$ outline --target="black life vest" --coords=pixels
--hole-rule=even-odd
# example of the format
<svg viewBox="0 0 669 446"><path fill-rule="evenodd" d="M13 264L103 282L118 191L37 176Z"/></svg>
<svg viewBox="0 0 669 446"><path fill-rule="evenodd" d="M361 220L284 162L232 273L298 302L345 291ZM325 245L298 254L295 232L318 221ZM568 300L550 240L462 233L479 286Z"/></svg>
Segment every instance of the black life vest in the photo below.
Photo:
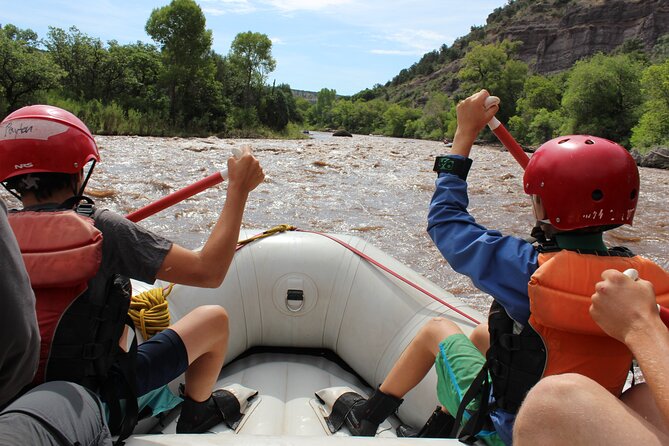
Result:
<svg viewBox="0 0 669 446"><path fill-rule="evenodd" d="M137 421L137 411L135 371L136 341L127 352L119 347L119 341L126 326L135 329L128 314L131 292L130 280L115 274L106 283L105 292L98 296L88 290L88 282L97 274L102 258L102 233L94 226L92 206L80 206L77 210L49 209L34 211L10 211L8 219L18 242L36 299L37 318L41 336L40 361L32 386L48 381L63 380L78 383L98 393L110 408L109 427L113 434L118 434L121 440L129 435ZM119 401L126 398L126 409L121 411Z"/></svg>

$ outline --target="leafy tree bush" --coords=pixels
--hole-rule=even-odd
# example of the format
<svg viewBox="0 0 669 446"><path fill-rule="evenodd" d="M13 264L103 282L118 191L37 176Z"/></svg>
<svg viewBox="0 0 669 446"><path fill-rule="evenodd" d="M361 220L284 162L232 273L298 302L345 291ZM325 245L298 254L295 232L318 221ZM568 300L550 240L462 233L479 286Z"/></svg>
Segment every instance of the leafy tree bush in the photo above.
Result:
<svg viewBox="0 0 669 446"><path fill-rule="evenodd" d="M22 30L10 24L0 28L0 95L2 99L0 114L4 115L32 101L39 95L54 87L58 86L65 73L53 61L51 55L42 51L38 47L38 41L37 34L30 30Z"/></svg>
<svg viewBox="0 0 669 446"><path fill-rule="evenodd" d="M669 146L669 58L664 63L650 66L643 73L641 81L642 89L645 99L643 106L644 111L637 125L633 128L631 141L633 146L643 151L657 145Z"/></svg>
<svg viewBox="0 0 669 446"><path fill-rule="evenodd" d="M517 114L511 118L508 123L510 130L518 141L525 144L538 145L553 137L558 136L558 132L564 122L564 117L558 112L561 107L562 91L564 83L563 76L554 76L548 77L534 74L526 79L523 91L517 102Z"/></svg>
<svg viewBox="0 0 669 446"><path fill-rule="evenodd" d="M607 56L600 53L590 59L577 62L568 77L562 103L567 120L562 129L564 133L578 133L591 134L607 138L628 146L632 127L637 123L640 114L641 96L640 76L641 68L640 64L628 55Z"/></svg>
<svg viewBox="0 0 669 446"><path fill-rule="evenodd" d="M506 40L499 43L484 45L477 42L472 43L468 52L463 59L461 70L457 73L461 83L461 96L467 96L485 87L492 94L500 97L500 109L497 116L501 121L505 122L515 114L516 102L521 94L528 70L527 64L513 58L519 43Z"/></svg>

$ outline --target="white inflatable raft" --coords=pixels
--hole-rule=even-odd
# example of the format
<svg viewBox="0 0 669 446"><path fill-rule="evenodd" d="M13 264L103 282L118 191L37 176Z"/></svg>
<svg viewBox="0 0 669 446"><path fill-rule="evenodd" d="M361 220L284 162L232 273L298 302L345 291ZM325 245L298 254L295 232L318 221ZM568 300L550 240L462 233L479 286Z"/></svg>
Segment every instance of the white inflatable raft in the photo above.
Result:
<svg viewBox="0 0 669 446"><path fill-rule="evenodd" d="M234 432L223 424L212 429L211 433L196 435L176 435L175 430L178 409L159 425L141 424L126 444L130 446L149 445L348 445L383 444L394 445L430 441L445 444L461 444L456 440L410 439L396 437L395 428L403 422L420 428L438 404L436 397L436 376L432 370L421 383L407 395L397 414L382 424L376 438L351 437L345 426L333 436L324 424L324 408L314 395L316 391L333 386L348 386L366 397L383 380L399 356L423 324L430 318L438 316L452 319L467 335L476 324L423 292L375 266L348 248L319 233L287 232L252 242L238 251L223 284L217 290L175 286L168 298L173 322L199 305L216 304L225 307L230 317L230 337L228 354L217 387L234 384L257 390L259 395L250 400L244 417ZM354 236L336 235L337 239L360 251L414 284L477 320L483 320L483 316L428 280L373 246ZM134 283L135 293L166 283L151 285Z"/></svg>

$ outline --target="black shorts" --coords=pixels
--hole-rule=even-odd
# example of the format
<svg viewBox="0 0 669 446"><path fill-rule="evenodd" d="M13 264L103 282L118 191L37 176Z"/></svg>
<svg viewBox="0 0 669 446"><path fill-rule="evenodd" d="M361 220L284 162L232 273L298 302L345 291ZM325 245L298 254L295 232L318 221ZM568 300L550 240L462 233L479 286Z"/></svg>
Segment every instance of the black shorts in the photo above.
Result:
<svg viewBox="0 0 669 446"><path fill-rule="evenodd" d="M137 395L141 396L170 382L185 372L188 367L188 357L186 348L182 340L176 332L168 328L138 346L136 369Z"/></svg>

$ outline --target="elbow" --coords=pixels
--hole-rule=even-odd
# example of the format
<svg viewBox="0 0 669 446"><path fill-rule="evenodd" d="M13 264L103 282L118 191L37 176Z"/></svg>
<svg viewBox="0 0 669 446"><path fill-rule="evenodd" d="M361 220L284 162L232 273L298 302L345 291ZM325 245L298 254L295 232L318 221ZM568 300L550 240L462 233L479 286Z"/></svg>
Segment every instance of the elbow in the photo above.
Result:
<svg viewBox="0 0 669 446"><path fill-rule="evenodd" d="M221 286L224 280L227 271L216 271L210 268L202 272L202 273L198 281L198 286L206 288L217 288Z"/></svg>

